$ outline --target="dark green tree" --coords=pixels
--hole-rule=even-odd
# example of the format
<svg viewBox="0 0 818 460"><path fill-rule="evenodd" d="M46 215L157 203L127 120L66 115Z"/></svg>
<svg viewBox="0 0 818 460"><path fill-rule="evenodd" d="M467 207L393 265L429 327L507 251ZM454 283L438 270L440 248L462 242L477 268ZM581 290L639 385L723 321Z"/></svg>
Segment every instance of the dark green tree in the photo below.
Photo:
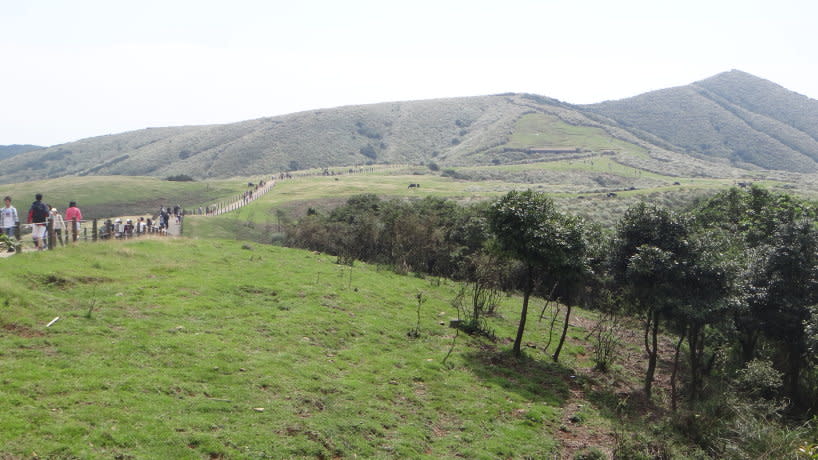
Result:
<svg viewBox="0 0 818 460"><path fill-rule="evenodd" d="M774 343L779 351L779 362L783 362L784 384L785 392L796 402L801 402L800 380L805 364L809 362L809 335L807 329L811 315L811 307L818 304L818 231L811 219L803 219L791 223L783 224L773 234L771 244L759 252L761 257L754 262L756 266L751 285L752 294L750 302L753 311L761 320L763 334Z"/></svg>
<svg viewBox="0 0 818 460"><path fill-rule="evenodd" d="M628 209L618 225L612 256L611 267L614 282L636 313L640 314L645 318L644 337L645 348L648 355L648 365L644 382L645 393L650 398L658 357L658 335L661 321L671 316L673 311L679 304L678 291L684 277L681 262L690 258L689 229L685 219L663 208L640 203Z"/></svg>
<svg viewBox="0 0 818 460"><path fill-rule="evenodd" d="M574 217L559 213L552 200L543 194L529 190L524 192L512 191L493 204L488 211L489 226L497 242L499 249L511 257L520 261L526 267L523 283L523 302L519 324L513 348L514 356L520 356L523 335L525 330L529 300L538 278L546 274L554 276L561 270L584 266L585 243L581 221Z"/></svg>

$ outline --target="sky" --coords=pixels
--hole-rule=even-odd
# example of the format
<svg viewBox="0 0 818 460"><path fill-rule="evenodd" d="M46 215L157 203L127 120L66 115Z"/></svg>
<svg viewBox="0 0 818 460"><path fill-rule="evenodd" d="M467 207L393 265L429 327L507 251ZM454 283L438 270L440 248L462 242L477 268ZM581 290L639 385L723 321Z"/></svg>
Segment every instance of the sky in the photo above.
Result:
<svg viewBox="0 0 818 460"><path fill-rule="evenodd" d="M503 0L324 1L96 0L0 0L0 145L19 144L54 145L91 137L152 127L225 123L337 106L515 92L534 93L577 104L624 98L654 90L688 84L734 68L744 71L818 100L818 49L815 45L818 2L811 0L685 0Z"/></svg>

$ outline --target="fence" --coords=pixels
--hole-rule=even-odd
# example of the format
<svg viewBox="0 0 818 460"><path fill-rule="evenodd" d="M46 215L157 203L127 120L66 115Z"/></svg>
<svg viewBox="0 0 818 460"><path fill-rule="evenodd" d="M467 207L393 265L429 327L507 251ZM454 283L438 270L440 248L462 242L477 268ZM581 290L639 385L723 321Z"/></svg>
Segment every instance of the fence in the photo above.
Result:
<svg viewBox="0 0 818 460"><path fill-rule="evenodd" d="M46 235L45 240L47 249L52 250L56 248L58 244L63 245L76 241L95 242L100 240L129 238L150 235L167 236L169 231L165 228L160 229L151 225L133 225L129 226L120 224L119 226L108 218L100 223L101 219L83 220L74 219L61 228L55 228L53 217L49 217L45 224L25 224L17 223L14 230L14 236L17 241L22 241L24 227L33 229L35 225L46 225ZM85 224L91 224L90 230Z"/></svg>

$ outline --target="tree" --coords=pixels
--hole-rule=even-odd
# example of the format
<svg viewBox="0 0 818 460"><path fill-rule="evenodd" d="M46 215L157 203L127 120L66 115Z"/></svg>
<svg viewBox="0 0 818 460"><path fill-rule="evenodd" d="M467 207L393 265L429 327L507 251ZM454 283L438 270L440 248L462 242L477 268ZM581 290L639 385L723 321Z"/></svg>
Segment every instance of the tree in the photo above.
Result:
<svg viewBox="0 0 818 460"><path fill-rule="evenodd" d="M680 261L687 259L690 251L688 239L688 228L686 220L665 209L640 203L628 209L618 225L611 266L614 282L619 288L624 298L628 300L633 308L645 318L644 339L648 362L644 385L645 394L650 398L658 357L658 336L660 321L671 313L678 303L678 291L683 279Z"/></svg>
<svg viewBox="0 0 818 460"><path fill-rule="evenodd" d="M773 234L772 243L762 251L762 257L758 260L752 285L751 305L762 321L762 333L777 346L784 365L784 390L796 402L800 402L799 382L804 365L808 361L809 339L808 329L812 306L818 304L818 232L810 219L803 219L792 223L782 224Z"/></svg>
<svg viewBox="0 0 818 460"><path fill-rule="evenodd" d="M520 356L522 341L526 323L529 300L534 289L537 278L545 274L557 275L557 269L575 266L584 260L585 243L580 219L559 213L552 200L543 194L529 190L524 192L512 191L493 204L488 211L489 226L496 239L499 249L509 256L522 262L525 267L525 274L523 282L523 302L519 324L513 348L514 356Z"/></svg>

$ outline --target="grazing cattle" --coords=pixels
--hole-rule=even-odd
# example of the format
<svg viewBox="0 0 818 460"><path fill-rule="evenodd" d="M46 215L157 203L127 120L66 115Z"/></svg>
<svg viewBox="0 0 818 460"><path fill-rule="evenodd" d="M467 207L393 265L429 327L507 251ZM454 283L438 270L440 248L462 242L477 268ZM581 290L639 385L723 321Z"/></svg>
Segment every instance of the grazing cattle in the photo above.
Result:
<svg viewBox="0 0 818 460"><path fill-rule="evenodd" d="M681 183L677 181L672 183L674 184L672 185L677 186L681 185Z"/></svg>
<svg viewBox="0 0 818 460"><path fill-rule="evenodd" d="M614 192L608 192L606 196L610 198L616 197L618 195Z"/></svg>
<svg viewBox="0 0 818 460"><path fill-rule="evenodd" d="M248 182L247 186L250 187L254 187L255 185L254 183L250 182Z"/></svg>
<svg viewBox="0 0 818 460"><path fill-rule="evenodd" d="M420 188L420 184L414 183L410 183L412 184L409 184L408 188Z"/></svg>

